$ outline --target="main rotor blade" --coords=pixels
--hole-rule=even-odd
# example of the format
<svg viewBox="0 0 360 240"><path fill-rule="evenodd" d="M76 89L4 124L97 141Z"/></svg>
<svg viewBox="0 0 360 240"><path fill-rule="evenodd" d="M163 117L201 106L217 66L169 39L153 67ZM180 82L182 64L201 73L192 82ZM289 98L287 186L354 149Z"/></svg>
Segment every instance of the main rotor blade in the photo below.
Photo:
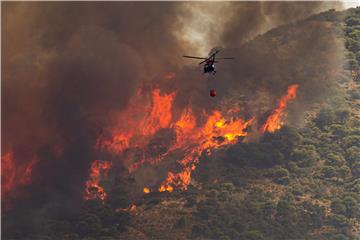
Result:
<svg viewBox="0 0 360 240"><path fill-rule="evenodd" d="M220 50L216 50L215 52L210 55L211 58L213 56L220 52Z"/></svg>
<svg viewBox="0 0 360 240"><path fill-rule="evenodd" d="M210 59L208 58L203 61L198 64L200 65L204 63Z"/></svg>
<svg viewBox="0 0 360 240"><path fill-rule="evenodd" d="M190 56L184 55L183 57L189 58L202 59L208 59L206 58L200 57Z"/></svg>

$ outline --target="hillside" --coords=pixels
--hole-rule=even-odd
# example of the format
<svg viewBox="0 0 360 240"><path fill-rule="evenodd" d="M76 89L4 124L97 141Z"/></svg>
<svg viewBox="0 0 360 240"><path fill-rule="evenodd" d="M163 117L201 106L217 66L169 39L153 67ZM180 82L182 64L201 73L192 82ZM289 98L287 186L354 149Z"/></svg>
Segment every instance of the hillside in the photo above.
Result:
<svg viewBox="0 0 360 240"><path fill-rule="evenodd" d="M196 171L196 182L201 183L199 188L193 187L186 191L164 195L150 194L137 203L137 208L130 211L131 221L125 232L120 235L122 239L335 239L360 239L360 114L360 84L345 71L350 70L355 77L359 69L360 31L360 9L354 9L344 12L329 11L310 18L298 24L306 26L307 22L319 21L330 24L339 31L344 28L348 62L344 67L344 77L335 84L343 91L315 106L307 112L307 122L302 128L285 127L273 134L267 134L257 143L240 143L225 150L218 151L210 157L203 156L199 167ZM297 24L273 30L267 35L258 38L253 41L267 41L269 34L280 33L287 28L297 29Z"/></svg>
<svg viewBox="0 0 360 240"><path fill-rule="evenodd" d="M4 239L70 239L94 240L137 239L142 240L179 239L196 239L287 240L296 239L345 240L360 239L360 32L360 8L339 12L331 10L292 24L279 27L255 38L236 51L246 59L253 54L261 54L256 63L247 62L241 69L235 69L247 79L242 82L247 88L242 94L253 91L260 83L272 88L271 84L287 86L291 83L301 82L302 104L306 106L304 113L296 114L296 107L289 114L290 122L274 133L266 132L258 139L241 142L216 150L210 155L203 153L186 191L176 189L171 192L151 192L140 196L132 193L134 177L115 177L110 180L117 187L110 190L108 201L90 200L79 203L77 211L70 214L66 209L57 215L57 219L38 218L41 229L36 229L36 235L23 235L22 228L23 222L17 223L9 221L5 227L12 230L7 232ZM344 43L345 63L329 70L329 66L339 63L332 59L337 53L323 53L321 47L328 40L335 44ZM246 70L253 65L263 66L258 76L247 75ZM316 33L324 34L319 43L314 44L313 49L309 49L311 36ZM303 45L296 41L306 30L311 28L307 43ZM282 66L288 61L303 68L287 72ZM322 54L317 62L313 57L314 53ZM271 51L275 51L271 59L264 56ZM271 75L275 82L264 82ZM235 93L229 101L238 101ZM263 53L258 49L266 44L267 49L262 48ZM329 39L335 33L336 39ZM127 172L124 168L118 172ZM329 63L323 63L327 58Z"/></svg>

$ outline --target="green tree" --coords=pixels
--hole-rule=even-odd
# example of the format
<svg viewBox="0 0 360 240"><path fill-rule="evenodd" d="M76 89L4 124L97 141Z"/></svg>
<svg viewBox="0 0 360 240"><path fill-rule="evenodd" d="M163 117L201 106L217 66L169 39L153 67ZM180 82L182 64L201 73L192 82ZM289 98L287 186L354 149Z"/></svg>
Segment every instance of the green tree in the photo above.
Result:
<svg viewBox="0 0 360 240"><path fill-rule="evenodd" d="M346 196L342 201L346 209L345 215L349 217L356 217L360 216L360 207L358 201L354 198L350 196Z"/></svg>
<svg viewBox="0 0 360 240"><path fill-rule="evenodd" d="M278 203L276 209L277 210L276 217L280 222L295 222L296 220L296 208L292 197L286 196L285 196L281 198Z"/></svg>
<svg viewBox="0 0 360 240"><path fill-rule="evenodd" d="M341 199L337 198L336 198L332 200L331 205L332 212L336 214L345 214L346 212L346 207L342 201Z"/></svg>
<svg viewBox="0 0 360 240"><path fill-rule="evenodd" d="M357 100L355 99L360 99L360 89L353 89L349 91L348 92L349 96L350 94L351 99ZM360 56L359 57L360 59ZM360 63L360 60L359 61Z"/></svg>
<svg viewBox="0 0 360 240"><path fill-rule="evenodd" d="M327 126L331 124L335 121L335 115L334 111L329 108L324 108L320 110L320 111L317 115L315 119L315 122L318 127L322 129Z"/></svg>
<svg viewBox="0 0 360 240"><path fill-rule="evenodd" d="M358 160L357 162L353 163L351 167L352 174L353 176L358 178L359 176L360 178L360 163Z"/></svg>
<svg viewBox="0 0 360 240"><path fill-rule="evenodd" d="M330 166L325 166L321 169L321 173L324 178L331 178L336 176L336 169L334 167Z"/></svg>
<svg viewBox="0 0 360 240"><path fill-rule="evenodd" d="M358 52L360 49L360 41L356 40L357 39L347 38L346 41L346 48L354 53Z"/></svg>
<svg viewBox="0 0 360 240"><path fill-rule="evenodd" d="M343 139L343 145L347 148L351 148L349 147L355 146L360 147L360 135L350 135L352 136L348 136Z"/></svg>
<svg viewBox="0 0 360 240"><path fill-rule="evenodd" d="M336 120L341 123L345 123L348 119L350 115L350 110L347 108L344 107L335 111ZM356 66L358 66L357 62L356 61Z"/></svg>
<svg viewBox="0 0 360 240"><path fill-rule="evenodd" d="M247 240L263 240L265 239L263 234L260 231L256 230L253 230L249 231L244 234L244 238Z"/></svg>
<svg viewBox="0 0 360 240"><path fill-rule="evenodd" d="M358 17L352 16L350 17L348 17L345 21L346 25L349 26L355 26L360 24L360 19Z"/></svg>
<svg viewBox="0 0 360 240"><path fill-rule="evenodd" d="M337 228L339 228L348 227L350 223L348 219L343 215L337 214L333 214L335 215L330 216L328 220L329 224Z"/></svg>
<svg viewBox="0 0 360 240"><path fill-rule="evenodd" d="M332 240L350 240L348 237L342 234L337 234L330 239Z"/></svg>
<svg viewBox="0 0 360 240"><path fill-rule="evenodd" d="M351 164L355 163L356 162L360 162L360 148L356 146L353 146L349 148L346 151L346 155L347 161Z"/></svg>
<svg viewBox="0 0 360 240"><path fill-rule="evenodd" d="M291 159L296 162L297 162L297 165L301 167L309 167L315 164L315 163L320 157L317 151L316 150L315 146L311 145L305 145L293 150L291 154Z"/></svg>
<svg viewBox="0 0 360 240"><path fill-rule="evenodd" d="M339 153L329 153L326 157L326 163L331 166L335 166L339 167L344 165L346 162L343 156Z"/></svg>
<svg viewBox="0 0 360 240"><path fill-rule="evenodd" d="M330 129L333 135L336 136L337 139L340 139L346 136L348 133L349 132L347 126L345 126L342 124L332 124L330 127Z"/></svg>
<svg viewBox="0 0 360 240"><path fill-rule="evenodd" d="M344 179L350 176L351 172L351 170L348 166L344 165L342 166L338 169L338 177L340 177Z"/></svg>

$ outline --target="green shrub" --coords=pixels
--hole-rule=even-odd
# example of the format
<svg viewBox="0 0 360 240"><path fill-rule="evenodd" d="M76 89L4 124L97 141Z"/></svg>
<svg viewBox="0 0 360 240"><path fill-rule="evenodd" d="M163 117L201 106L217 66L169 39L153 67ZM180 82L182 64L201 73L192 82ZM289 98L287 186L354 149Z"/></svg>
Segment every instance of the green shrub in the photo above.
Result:
<svg viewBox="0 0 360 240"><path fill-rule="evenodd" d="M328 220L328 223L336 228L339 228L348 227L350 223L348 219L343 215L337 214L333 214L335 215L330 216Z"/></svg>
<svg viewBox="0 0 360 240"><path fill-rule="evenodd" d="M353 89L348 92L352 100L353 99L360 99L360 89Z"/></svg>
<svg viewBox="0 0 360 240"><path fill-rule="evenodd" d="M335 166L339 167L343 166L346 162L346 161L342 155L338 153L329 153L328 155L327 153L326 160L326 164L330 166Z"/></svg>
<svg viewBox="0 0 360 240"><path fill-rule="evenodd" d="M334 111L328 108L324 108L320 110L320 111L317 115L315 119L315 122L318 127L322 129L326 126L330 125L330 124L334 123L335 119L335 115Z"/></svg>
<svg viewBox="0 0 360 240"><path fill-rule="evenodd" d="M346 210L346 206L344 204L341 199L337 198L335 198L331 203L331 208L333 213L338 214L345 214Z"/></svg>
<svg viewBox="0 0 360 240"><path fill-rule="evenodd" d="M354 146L351 147L346 150L346 159L349 163L353 164L351 163L359 162L360 160L360 147Z"/></svg>
<svg viewBox="0 0 360 240"><path fill-rule="evenodd" d="M330 166L324 166L321 170L322 177L327 178L331 178L336 176L336 169L334 167Z"/></svg>

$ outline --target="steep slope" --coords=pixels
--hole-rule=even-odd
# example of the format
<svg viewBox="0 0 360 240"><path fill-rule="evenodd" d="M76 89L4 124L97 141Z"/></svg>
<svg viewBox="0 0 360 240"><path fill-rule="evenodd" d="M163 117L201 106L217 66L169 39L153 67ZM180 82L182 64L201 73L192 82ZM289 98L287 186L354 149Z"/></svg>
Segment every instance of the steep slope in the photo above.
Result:
<svg viewBox="0 0 360 240"><path fill-rule="evenodd" d="M309 108L305 117L298 122L306 121L302 127L285 127L272 134L267 134L257 142L239 143L227 149L220 150L211 156L202 156L192 187L188 191L168 194L150 193L136 203L136 207L129 211L133 218L127 230L119 239L360 239L360 223L360 146L359 83L353 80L349 70L357 74L357 63L351 61L351 47L346 43L349 64L345 64L341 78L328 81L335 90L331 96L324 88L323 101L316 101ZM253 40L243 49L256 48L266 42L276 41L276 51L287 51L293 44L287 41L306 31L302 29L322 26L319 31L338 31L338 39L343 39L342 29L346 29L346 38L355 34L360 27L360 9L353 9L343 12L330 11L312 17L295 25L281 27ZM324 73L330 78L336 76L322 72L320 63L318 76L310 81L324 81ZM300 53L299 48L299 59L305 56ZM320 96L312 96L312 101Z"/></svg>

